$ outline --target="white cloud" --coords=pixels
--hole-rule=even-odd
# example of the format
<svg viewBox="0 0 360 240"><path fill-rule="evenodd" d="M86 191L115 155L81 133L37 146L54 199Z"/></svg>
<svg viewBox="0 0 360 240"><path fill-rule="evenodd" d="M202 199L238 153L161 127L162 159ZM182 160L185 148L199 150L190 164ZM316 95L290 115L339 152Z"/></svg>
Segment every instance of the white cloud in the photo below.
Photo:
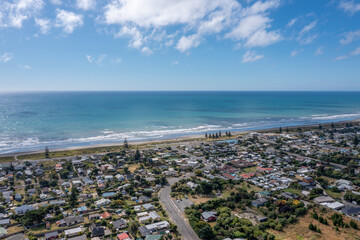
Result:
<svg viewBox="0 0 360 240"><path fill-rule="evenodd" d="M146 55L151 55L153 53L151 49L148 47L143 47L141 50L142 53Z"/></svg>
<svg viewBox="0 0 360 240"><path fill-rule="evenodd" d="M27 65L19 65L20 68L27 70L31 69L31 66Z"/></svg>
<svg viewBox="0 0 360 240"><path fill-rule="evenodd" d="M355 31L349 32L343 34L344 36L341 40L340 38L340 43L343 44L348 44L352 43L352 42L357 40L360 39L360 30Z"/></svg>
<svg viewBox="0 0 360 240"><path fill-rule="evenodd" d="M50 30L51 26L51 21L48 19L35 18L35 21L36 25L40 27L40 29L41 33L46 34Z"/></svg>
<svg viewBox="0 0 360 240"><path fill-rule="evenodd" d="M6 1L2 0L0 3L0 27L10 27L21 28L24 21L29 19L35 16L39 11L43 9L45 3L41 0L18 0Z"/></svg>
<svg viewBox="0 0 360 240"><path fill-rule="evenodd" d="M293 18L293 19L289 21L287 25L288 27L292 27L297 21L298 19L297 18Z"/></svg>
<svg viewBox="0 0 360 240"><path fill-rule="evenodd" d="M261 59L265 56L263 55L258 55L254 52L249 50L243 55L242 62L243 63L253 62Z"/></svg>
<svg viewBox="0 0 360 240"><path fill-rule="evenodd" d="M314 29L317 24L317 20L314 21L303 27L301 31L299 32L297 40L301 43L299 44L309 44L313 42L318 36L317 34L310 34L309 32L313 29Z"/></svg>
<svg viewBox="0 0 360 240"><path fill-rule="evenodd" d="M313 29L317 24L317 20L314 21L307 25L303 27L304 28L300 31L299 36L302 36L306 33Z"/></svg>
<svg viewBox="0 0 360 240"><path fill-rule="evenodd" d="M68 34L73 33L74 29L83 25L83 16L79 14L77 14L73 12L57 9L56 21L55 26L63 29L63 33L64 32Z"/></svg>
<svg viewBox="0 0 360 240"><path fill-rule="evenodd" d="M266 46L277 42L283 39L278 31L269 31L265 30L271 26L270 24L272 20L265 16L261 15L252 15L246 17L241 20L237 26L231 32L226 35L226 37L231 38L237 40L245 40L245 46L249 47L262 46Z"/></svg>
<svg viewBox="0 0 360 240"><path fill-rule="evenodd" d="M99 65L101 65L107 58L107 54L102 54L98 55L97 57L95 57L91 55L86 55L86 58L89 63L95 63ZM121 59L120 60L121 62Z"/></svg>
<svg viewBox="0 0 360 240"><path fill-rule="evenodd" d="M157 43L158 47L151 47L157 49L162 46L172 46L176 42L175 48L182 52L186 52L191 48L196 47L204 40L206 35L219 34L218 39L222 39L225 36L234 40L243 42L245 47L266 46L282 40L279 30L270 31L272 19L268 17L270 9L276 9L280 4L280 0L250 1L242 7L237 0L145 0L112 0L105 7L105 12L102 19L103 23L110 25L115 24L120 26L120 30L115 35L116 38L123 37L130 38L129 46L140 50ZM245 24L251 24L248 35L240 33L246 31L247 25ZM169 38L167 37L173 34L174 30L173 26L177 26L176 36ZM157 36L154 32L160 33ZM251 21L261 21L254 23Z"/></svg>
<svg viewBox="0 0 360 240"><path fill-rule="evenodd" d="M107 57L107 55L106 54L103 54L99 55L99 56L96 61L97 64L101 64Z"/></svg>
<svg viewBox="0 0 360 240"><path fill-rule="evenodd" d="M86 57L89 63L92 63L94 61L94 57L93 57L90 55L86 55Z"/></svg>
<svg viewBox="0 0 360 240"><path fill-rule="evenodd" d="M182 52L188 51L190 48L197 47L201 42L201 40L197 34L192 34L194 35L186 36L182 36L179 40L175 48Z"/></svg>
<svg viewBox="0 0 360 240"><path fill-rule="evenodd" d="M360 47L356 48L353 52L349 53L354 56L355 55L360 55Z"/></svg>
<svg viewBox="0 0 360 240"><path fill-rule="evenodd" d="M341 55L343 56L339 56L334 59L336 61L338 61L343 60L348 58L348 56L346 55Z"/></svg>
<svg viewBox="0 0 360 240"><path fill-rule="evenodd" d="M348 54L349 55L344 55L336 57L334 60L337 61L347 59L353 56L355 56L360 55L360 47L357 48L353 51Z"/></svg>
<svg viewBox="0 0 360 240"><path fill-rule="evenodd" d="M175 61L171 62L171 65L178 65L179 63L179 61Z"/></svg>
<svg viewBox="0 0 360 240"><path fill-rule="evenodd" d="M96 5L96 1L94 0L76 0L76 6L81 9L86 11L89 10L94 9Z"/></svg>
<svg viewBox="0 0 360 240"><path fill-rule="evenodd" d="M348 13L353 14L359 11L360 11L360 3L355 3L353 0L349 1L344 0L340 0L339 7L343 10Z"/></svg>
<svg viewBox="0 0 360 240"><path fill-rule="evenodd" d="M11 53L5 53L1 55L0 56L0 62L6 63L10 61L12 58L13 60L13 54Z"/></svg>
<svg viewBox="0 0 360 240"><path fill-rule="evenodd" d="M323 47L318 47L315 52L314 54L316 55L320 55L324 54L324 52Z"/></svg>
<svg viewBox="0 0 360 240"><path fill-rule="evenodd" d="M51 3L55 5L61 5L62 3L62 1L60 0L50 0L50 4Z"/></svg>
<svg viewBox="0 0 360 240"><path fill-rule="evenodd" d="M297 50L293 50L290 55L293 57L294 57L303 50L301 49L295 49Z"/></svg>
<svg viewBox="0 0 360 240"><path fill-rule="evenodd" d="M125 24L130 23L135 24L141 27L160 27L177 24L193 24L204 18L207 14L219 8L222 9L226 9L230 6L234 5L238 5L236 1L232 0L184 0L180 1L176 0L149 0L145 1L141 0L113 0L106 6L105 17L106 24Z"/></svg>
<svg viewBox="0 0 360 240"><path fill-rule="evenodd" d="M138 48L138 49L144 44L146 39L144 38L142 34L138 29L139 28L133 27L123 26L117 34L115 34L116 39L117 38L121 37L126 36L130 37L132 39L128 45L134 48Z"/></svg>

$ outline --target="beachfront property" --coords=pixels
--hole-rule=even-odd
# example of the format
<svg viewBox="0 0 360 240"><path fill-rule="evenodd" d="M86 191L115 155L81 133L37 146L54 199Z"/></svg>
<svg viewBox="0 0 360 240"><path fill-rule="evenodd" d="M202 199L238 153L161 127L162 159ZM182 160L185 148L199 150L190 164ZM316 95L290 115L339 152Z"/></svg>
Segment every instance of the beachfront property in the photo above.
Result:
<svg viewBox="0 0 360 240"><path fill-rule="evenodd" d="M175 239L180 236L170 228L171 222L158 197L159 192L166 186L167 178L175 176L180 180L171 187L171 196L177 206L185 214L186 209L196 206L196 199L223 199L234 194L241 188L248 192L253 191L253 195L249 195L245 209L230 213L230 216L239 216L255 223L271 221L271 216L264 215L263 209L268 207L279 208L280 214L292 211L294 206L300 206L306 210L307 205L312 204L317 208L321 207L350 216L354 219L360 219L360 211L356 205L360 202L359 183L356 181L360 173L358 153L352 140L358 131L350 134L352 128L348 127L346 132L342 128L333 133L317 130L301 132L277 133L251 133L237 137L235 141L213 141L195 142L186 146L173 144L171 147L142 149L139 159L134 159L135 151L128 149L120 153L111 153L86 157L74 157L74 159L48 160L45 164L41 162L29 161L22 164L1 164L3 214L0 220L4 236L17 224L23 225L26 233L41 234L46 238L52 239L63 234L68 238L90 239L96 237L108 238L114 234L118 237L154 239L165 234ZM199 221L217 223L219 209L210 209L199 213ZM41 219L28 218L27 212L37 214L43 211L47 212ZM27 173L42 170L43 175ZM348 142L346 148L342 145L345 138ZM10 218L10 214L15 214L16 218ZM183 178L191 172L192 176ZM351 166L345 164L351 160Z"/></svg>

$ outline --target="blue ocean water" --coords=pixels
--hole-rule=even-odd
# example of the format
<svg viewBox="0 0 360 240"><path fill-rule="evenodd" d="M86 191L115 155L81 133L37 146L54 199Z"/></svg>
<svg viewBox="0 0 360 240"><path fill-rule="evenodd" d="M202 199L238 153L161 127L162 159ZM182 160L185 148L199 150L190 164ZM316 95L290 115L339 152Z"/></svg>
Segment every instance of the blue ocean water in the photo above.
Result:
<svg viewBox="0 0 360 240"><path fill-rule="evenodd" d="M360 117L360 92L35 92L31 93L0 93L0 153L6 153L44 149L46 145L49 149L96 144L122 142L125 137L130 140L138 140L157 139L224 130L248 130L264 128L356 119Z"/></svg>

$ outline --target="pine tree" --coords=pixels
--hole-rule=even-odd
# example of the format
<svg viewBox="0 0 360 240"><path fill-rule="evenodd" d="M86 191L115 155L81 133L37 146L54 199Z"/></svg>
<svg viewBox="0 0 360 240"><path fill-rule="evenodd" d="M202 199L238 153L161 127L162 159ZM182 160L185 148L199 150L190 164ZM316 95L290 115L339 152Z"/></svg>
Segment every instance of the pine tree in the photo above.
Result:
<svg viewBox="0 0 360 240"><path fill-rule="evenodd" d="M333 123L331 123L331 127L334 128L335 128L335 124Z"/></svg>
<svg viewBox="0 0 360 240"><path fill-rule="evenodd" d="M127 149L129 148L129 145L127 140L125 137L124 142L124 148Z"/></svg>
<svg viewBox="0 0 360 240"><path fill-rule="evenodd" d="M319 130L320 130L324 129L323 128L321 124L319 124L319 128L318 126Z"/></svg>
<svg viewBox="0 0 360 240"><path fill-rule="evenodd" d="M220 130L219 132L219 136L220 138L222 134Z"/></svg>
<svg viewBox="0 0 360 240"><path fill-rule="evenodd" d="M48 146L47 148L46 146L45 151L45 158L50 158Z"/></svg>
<svg viewBox="0 0 360 240"><path fill-rule="evenodd" d="M137 149L135 153L134 158L136 161L140 160L141 157L139 149Z"/></svg>
<svg viewBox="0 0 360 240"><path fill-rule="evenodd" d="M205 134L205 138L208 138L208 134L206 132Z"/></svg>
<svg viewBox="0 0 360 240"><path fill-rule="evenodd" d="M359 140L356 134L353 141L353 143L356 147L359 143Z"/></svg>
<svg viewBox="0 0 360 240"><path fill-rule="evenodd" d="M218 132L217 134L216 132L215 138L219 138Z"/></svg>
<svg viewBox="0 0 360 240"><path fill-rule="evenodd" d="M286 132L289 133L289 130L287 126L286 128Z"/></svg>
<svg viewBox="0 0 360 240"><path fill-rule="evenodd" d="M280 126L279 131L281 134L282 132L282 128Z"/></svg>

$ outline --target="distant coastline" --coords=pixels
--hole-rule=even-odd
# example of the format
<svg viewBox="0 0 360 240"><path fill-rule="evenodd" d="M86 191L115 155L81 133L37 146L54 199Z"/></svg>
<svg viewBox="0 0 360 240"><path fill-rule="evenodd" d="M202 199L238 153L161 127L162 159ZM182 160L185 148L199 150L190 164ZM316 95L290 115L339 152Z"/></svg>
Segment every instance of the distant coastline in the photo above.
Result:
<svg viewBox="0 0 360 240"><path fill-rule="evenodd" d="M25 152L40 151L46 147L58 149L86 148L90 146L103 146L120 144L126 137L130 142L157 141L163 141L167 139L192 138L197 135L202 136L206 133L214 133L220 131L242 132L290 126L307 125L343 121L348 121L360 118L360 92L241 92L237 91L221 92L196 91L188 92L181 91L167 92L118 92L44 92L30 93L0 94L0 154L9 154L19 152Z"/></svg>
<svg viewBox="0 0 360 240"><path fill-rule="evenodd" d="M233 138L252 132L267 133L279 133L279 127L274 128L269 128L255 129L251 131L247 130L241 131L231 131L232 137L228 138L214 139L205 139L204 134L196 134L183 136L174 138L158 139L135 141L128 141L134 147L155 146L171 144L180 144L192 141L214 141ZM64 148L51 149L51 153L55 153L64 156L57 156L54 158L59 159L73 156L97 154L103 154L107 152L118 151L122 149L123 141L116 143L87 145L85 146L76 146ZM20 161L27 160L27 155L29 160L43 159L44 149L39 150L35 151L20 152L5 154L0 154L0 162L6 162L18 160ZM286 130L292 131L296 131L300 128L304 131L318 129L319 124L311 124L307 125L302 125L282 126L283 133L286 133ZM333 123L338 127L344 127L348 124L356 125L360 124L360 119L355 119L355 120L321 123L321 126L325 128L330 128Z"/></svg>

